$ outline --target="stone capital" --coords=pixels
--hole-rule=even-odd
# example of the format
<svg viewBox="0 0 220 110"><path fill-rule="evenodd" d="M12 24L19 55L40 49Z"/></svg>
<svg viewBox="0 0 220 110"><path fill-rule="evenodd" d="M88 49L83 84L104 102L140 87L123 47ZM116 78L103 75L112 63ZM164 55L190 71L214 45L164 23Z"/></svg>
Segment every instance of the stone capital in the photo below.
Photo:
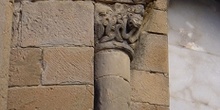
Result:
<svg viewBox="0 0 220 110"><path fill-rule="evenodd" d="M141 26L143 20L144 10L144 5L139 4L137 5L131 5L118 3L106 5L106 4L97 3L95 6L96 10L95 11L95 36L96 52L107 49L117 49L121 50L125 52L129 55L130 59L132 60L134 52L132 45L135 43L138 38L139 34L138 30Z"/></svg>

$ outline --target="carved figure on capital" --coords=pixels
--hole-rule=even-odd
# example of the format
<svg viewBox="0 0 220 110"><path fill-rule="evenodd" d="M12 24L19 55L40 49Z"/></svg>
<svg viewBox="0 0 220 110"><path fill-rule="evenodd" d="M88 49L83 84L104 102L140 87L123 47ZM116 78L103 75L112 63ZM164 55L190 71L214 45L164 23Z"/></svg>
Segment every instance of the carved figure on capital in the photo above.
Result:
<svg viewBox="0 0 220 110"><path fill-rule="evenodd" d="M129 39L135 36L136 33L137 35L138 30L140 27L143 20L144 8L144 6L142 5L131 5L116 3L113 5L106 5L99 3L97 5L96 3L95 22L95 29L96 39L96 43L102 43L112 41L122 42L130 44L133 43Z"/></svg>

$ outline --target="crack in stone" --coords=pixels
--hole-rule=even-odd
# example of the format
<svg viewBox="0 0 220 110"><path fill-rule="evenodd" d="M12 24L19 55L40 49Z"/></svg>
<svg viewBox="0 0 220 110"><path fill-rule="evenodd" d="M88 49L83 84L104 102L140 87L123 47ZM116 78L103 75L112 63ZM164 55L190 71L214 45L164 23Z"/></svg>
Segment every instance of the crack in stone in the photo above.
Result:
<svg viewBox="0 0 220 110"><path fill-rule="evenodd" d="M152 74L160 74L164 76L165 78L169 78L168 73L164 72L154 71L150 70L136 69L130 69L133 70L141 72L146 72Z"/></svg>
<svg viewBox="0 0 220 110"><path fill-rule="evenodd" d="M87 88L90 86L86 85L86 89L94 98L94 93L93 93ZM94 86L93 87L94 89Z"/></svg>
<svg viewBox="0 0 220 110"><path fill-rule="evenodd" d="M115 75L109 74L111 75L106 75L100 76L97 78L94 79L96 80L106 77L116 77L121 78L127 82L130 83L129 81L121 76L117 75Z"/></svg>
<svg viewBox="0 0 220 110"><path fill-rule="evenodd" d="M60 84L73 85L73 84L76 85L91 85L93 84L88 82L74 81L64 81L58 84Z"/></svg>
<svg viewBox="0 0 220 110"><path fill-rule="evenodd" d="M169 105L157 104L152 103L148 102L141 101L131 100L131 102L138 103L145 103L150 105L157 106L169 107Z"/></svg>

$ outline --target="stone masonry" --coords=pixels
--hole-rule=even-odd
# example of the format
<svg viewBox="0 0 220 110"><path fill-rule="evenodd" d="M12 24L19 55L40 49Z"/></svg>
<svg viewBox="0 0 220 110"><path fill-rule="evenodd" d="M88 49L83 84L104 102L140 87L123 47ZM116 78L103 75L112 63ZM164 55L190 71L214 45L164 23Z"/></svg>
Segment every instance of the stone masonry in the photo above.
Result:
<svg viewBox="0 0 220 110"><path fill-rule="evenodd" d="M50 0L1 0L0 3L0 101L0 110L169 110L169 90L167 28L167 0L100 0L92 1Z"/></svg>
<svg viewBox="0 0 220 110"><path fill-rule="evenodd" d="M94 72L93 67L94 47L94 27L93 25L94 21L93 17L94 9L93 3L90 1L82 2L84 1L52 1L54 2L46 1L38 1L36 2L23 1L19 2L15 2L13 37L11 45L12 49L11 51L9 79L8 100L8 109L11 110L82 110L92 110L93 106L94 92L93 87L94 77L93 79Z"/></svg>
<svg viewBox="0 0 220 110"><path fill-rule="evenodd" d="M143 28L144 34L140 37L139 41L134 57L134 59L131 64L131 81L132 91L131 96L132 110L169 110L169 92L168 57L168 42L167 31L168 33L167 26L167 0L156 0L152 8L149 12L150 15L149 20Z"/></svg>

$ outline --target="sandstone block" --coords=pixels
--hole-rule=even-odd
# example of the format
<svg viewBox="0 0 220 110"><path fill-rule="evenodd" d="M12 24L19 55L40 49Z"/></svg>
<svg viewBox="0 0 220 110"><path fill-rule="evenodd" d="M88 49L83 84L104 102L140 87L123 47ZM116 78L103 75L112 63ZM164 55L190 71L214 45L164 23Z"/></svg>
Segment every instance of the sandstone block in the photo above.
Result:
<svg viewBox="0 0 220 110"><path fill-rule="evenodd" d="M169 110L169 107L161 106L156 106L157 110Z"/></svg>
<svg viewBox="0 0 220 110"><path fill-rule="evenodd" d="M51 48L45 48L43 54L44 52L43 60L44 58L44 71L42 77L42 83L45 84L93 84L94 80L93 77L94 79L93 63L94 49L89 47L56 47L58 48L55 47Z"/></svg>
<svg viewBox="0 0 220 110"><path fill-rule="evenodd" d="M96 106L95 110L129 110L130 103L130 84L122 78L117 76L106 76L95 80L95 84L96 86L95 88L96 92L96 96L97 100L95 102L97 106Z"/></svg>
<svg viewBox="0 0 220 110"><path fill-rule="evenodd" d="M145 27L144 28L145 31L156 33L166 34L168 33L168 29L167 16L167 12L153 9L151 13L152 13L151 17L149 21L149 24Z"/></svg>
<svg viewBox="0 0 220 110"><path fill-rule="evenodd" d="M64 45L78 45L93 46L94 42L94 7L91 1L64 1L66 2L58 1L51 2L47 1L40 1L38 2L33 2L35 3L29 2L23 4L22 11L22 31L21 42L20 42L22 47L33 46L43 46Z"/></svg>
<svg viewBox="0 0 220 110"><path fill-rule="evenodd" d="M168 0L156 0L155 3L155 8L161 10L167 10L168 2Z"/></svg>
<svg viewBox="0 0 220 110"><path fill-rule="evenodd" d="M131 64L132 69L144 70L151 71L163 72L168 73L168 40L167 36L163 35L151 34L144 34L140 37L140 41L136 50L137 50L135 54L134 59Z"/></svg>
<svg viewBox="0 0 220 110"><path fill-rule="evenodd" d="M142 103L132 102L131 105L131 110L157 110L155 106L153 105L151 105L147 103Z"/></svg>
<svg viewBox="0 0 220 110"><path fill-rule="evenodd" d="M103 77L104 76L108 76L110 75L123 77L126 81L130 82L130 60L129 56L125 53L121 51L114 50L110 51L110 50L108 51L101 51L97 53L96 52L95 61L95 72L96 70L95 78Z"/></svg>
<svg viewBox="0 0 220 110"><path fill-rule="evenodd" d="M164 75L160 74L152 74L147 72L141 71L137 71L133 70L131 74L131 86L132 90L131 97L133 101L142 102L148 102L152 104L165 105L169 105L169 88L168 83L169 85L168 78L164 77Z"/></svg>
<svg viewBox="0 0 220 110"><path fill-rule="evenodd" d="M8 77L0 77L0 110L6 110L7 106L7 102L8 88Z"/></svg>
<svg viewBox="0 0 220 110"><path fill-rule="evenodd" d="M15 88L11 88L9 89L8 106L8 110L93 110L93 87L91 86L76 85L74 86L67 86L39 87L33 87Z"/></svg>
<svg viewBox="0 0 220 110"><path fill-rule="evenodd" d="M0 0L0 110L6 110L7 106L7 102L8 88L8 79L9 61L9 56L10 50L11 36L12 18L13 11L12 13L12 11L13 7L11 2L8 1L10 0Z"/></svg>
<svg viewBox="0 0 220 110"><path fill-rule="evenodd" d="M11 47L14 48L20 45L18 44L19 42L20 37L21 33L21 10L22 4L19 2L15 2L14 5L13 19L12 23L13 21L12 30L12 36L11 43Z"/></svg>
<svg viewBox="0 0 220 110"><path fill-rule="evenodd" d="M41 61L42 59L41 52L42 54L41 49L35 48L26 48L22 49L12 49L11 52L10 64L9 81L9 86L24 85L38 85L40 84L40 80L42 71Z"/></svg>

